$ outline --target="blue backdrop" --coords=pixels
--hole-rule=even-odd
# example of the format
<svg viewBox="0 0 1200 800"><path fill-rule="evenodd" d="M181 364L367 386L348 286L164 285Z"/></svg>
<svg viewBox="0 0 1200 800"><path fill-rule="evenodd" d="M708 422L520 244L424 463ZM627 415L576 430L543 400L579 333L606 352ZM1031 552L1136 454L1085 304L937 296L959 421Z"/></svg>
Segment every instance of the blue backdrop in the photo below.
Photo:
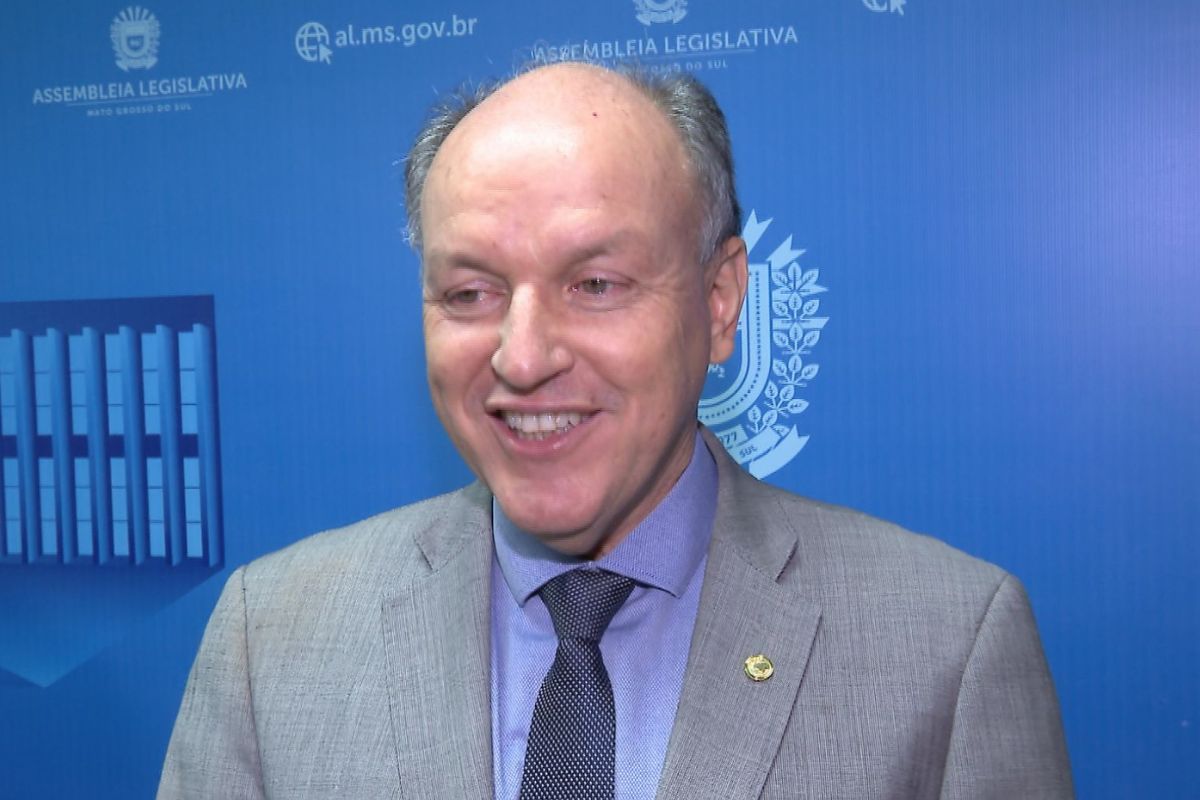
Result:
<svg viewBox="0 0 1200 800"><path fill-rule="evenodd" d="M1193 797L1200 782L1200 550L1195 533L1200 511L1200 89L1200 8L1192 1L911 0L550 2L310 0L288 4L147 0L147 4L17 0L4 8L9 37L0 59L0 473L0 798L150 797L192 656L227 569L312 532L458 486L470 478L434 417L424 384L416 258L404 247L399 159L435 94L464 79L499 75L529 58L636 59L649 68L693 70L712 86L730 115L756 279L738 357L711 379L701 411L754 473L801 493L861 508L939 537L1016 572L1029 586L1060 695L1080 797Z"/></svg>

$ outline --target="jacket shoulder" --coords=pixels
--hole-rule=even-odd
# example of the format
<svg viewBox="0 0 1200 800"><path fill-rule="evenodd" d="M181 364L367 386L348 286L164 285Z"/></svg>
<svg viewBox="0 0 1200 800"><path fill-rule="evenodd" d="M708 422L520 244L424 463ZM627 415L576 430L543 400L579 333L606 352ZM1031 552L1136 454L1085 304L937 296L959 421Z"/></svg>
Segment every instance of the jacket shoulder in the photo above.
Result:
<svg viewBox="0 0 1200 800"><path fill-rule="evenodd" d="M491 519L482 512L490 509L486 492L476 485L384 512L346 526L313 534L283 548L260 557L243 567L245 585L249 601L252 592L284 590L310 594L344 584L360 589L375 585L384 586L430 568L429 558L463 543L468 533L476 534L467 519L484 526Z"/></svg>
<svg viewBox="0 0 1200 800"><path fill-rule="evenodd" d="M909 530L900 525L854 509L811 500L781 491L796 518L809 520L809 544L816 553L832 552L848 562L858 562L883 568L892 575L899 569L921 572L953 573L994 586L1007 575L1000 567L965 552L933 536Z"/></svg>
<svg viewBox="0 0 1200 800"><path fill-rule="evenodd" d="M775 536L785 539L794 546L780 579L829 607L901 605L939 616L937 609L957 608L978 619L1002 584L1017 580L1000 567L970 555L942 541L857 510L809 499L749 478L749 483L741 486L739 505L746 510L742 518L753 516Z"/></svg>

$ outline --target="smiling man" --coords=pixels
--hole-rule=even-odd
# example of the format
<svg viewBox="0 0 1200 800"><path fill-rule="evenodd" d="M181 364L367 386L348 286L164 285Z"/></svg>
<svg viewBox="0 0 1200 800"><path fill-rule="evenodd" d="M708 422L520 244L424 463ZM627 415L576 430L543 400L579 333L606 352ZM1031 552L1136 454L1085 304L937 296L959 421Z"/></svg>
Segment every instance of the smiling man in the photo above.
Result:
<svg viewBox="0 0 1200 800"><path fill-rule="evenodd" d="M808 501L757 482L740 471L695 416L708 365L729 357L748 278L727 131L712 95L689 77L653 78L574 63L540 67L439 108L416 139L406 170L411 239L422 257L425 335L430 390L441 421L480 481L472 487L308 539L234 572L215 610L196 660L164 765L159 797L748 798L1055 798L1071 796L1071 781L1054 692L1024 592L1008 574L933 541L854 512Z"/></svg>
<svg viewBox="0 0 1200 800"><path fill-rule="evenodd" d="M682 141L665 116L621 78L580 66L534 71L483 102L447 136L424 180L418 214L424 258L425 332L431 389L438 412L460 451L513 523L562 553L595 558L609 552L666 496L692 458L697 406L709 362L727 359L747 280L745 247L735 234L715 244L701 241L704 207Z"/></svg>

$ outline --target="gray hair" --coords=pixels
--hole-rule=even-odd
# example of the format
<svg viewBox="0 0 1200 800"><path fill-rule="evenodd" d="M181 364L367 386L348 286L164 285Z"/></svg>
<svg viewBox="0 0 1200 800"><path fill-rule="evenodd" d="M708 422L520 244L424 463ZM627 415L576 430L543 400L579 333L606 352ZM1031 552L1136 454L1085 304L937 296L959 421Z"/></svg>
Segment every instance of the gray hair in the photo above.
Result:
<svg viewBox="0 0 1200 800"><path fill-rule="evenodd" d="M654 74L638 68L622 67L610 71L625 78L662 112L678 133L696 182L703 195L704 211L700 232L699 251L701 263L707 263L723 241L740 234L741 213L736 194L731 143L724 114L711 91L689 73ZM421 216L422 193L432 164L442 144L463 118L498 89L528 69L506 79L488 83L465 85L434 106L416 137L405 161L405 203L407 211L407 237L411 246L420 254L422 243Z"/></svg>

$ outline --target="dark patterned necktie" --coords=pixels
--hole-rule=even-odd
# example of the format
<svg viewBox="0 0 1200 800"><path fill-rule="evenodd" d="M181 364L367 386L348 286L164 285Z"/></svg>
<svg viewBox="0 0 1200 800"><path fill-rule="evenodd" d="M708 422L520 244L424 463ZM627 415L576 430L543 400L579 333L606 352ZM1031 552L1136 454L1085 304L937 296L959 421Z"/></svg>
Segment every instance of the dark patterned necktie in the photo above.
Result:
<svg viewBox="0 0 1200 800"><path fill-rule="evenodd" d="M601 570L574 570L549 581L540 591L559 639L554 661L541 686L533 713L520 792L520 800L597 800L614 797L616 719L612 687L598 645L613 616L629 596L634 584L631 579Z"/></svg>

